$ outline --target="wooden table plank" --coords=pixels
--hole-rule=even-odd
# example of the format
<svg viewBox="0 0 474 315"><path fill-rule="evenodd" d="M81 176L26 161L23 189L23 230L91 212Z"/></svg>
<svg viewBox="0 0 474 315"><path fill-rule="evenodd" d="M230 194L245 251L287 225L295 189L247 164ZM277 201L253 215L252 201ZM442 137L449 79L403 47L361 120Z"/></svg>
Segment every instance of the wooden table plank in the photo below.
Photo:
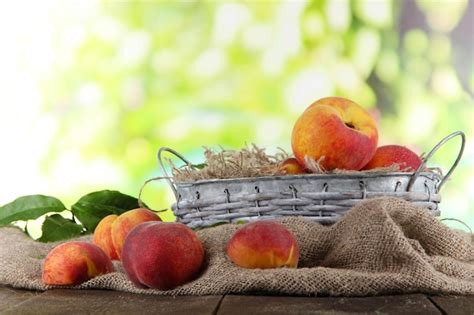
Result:
<svg viewBox="0 0 474 315"><path fill-rule="evenodd" d="M474 296L433 296L429 298L438 306L439 310L440 309L446 313L446 314L453 315L469 314L470 315L474 314Z"/></svg>
<svg viewBox="0 0 474 315"><path fill-rule="evenodd" d="M474 314L474 296L439 296L427 297L423 295L405 295L353 298L317 297L262 296L244 295L215 296L193 297L189 296L181 297L164 297L140 295L115 291L95 290L52 290L45 293L0 286L0 314L64 314L72 311L76 314L110 313L115 314L153 313L158 314L246 314L296 314L300 313L309 314L342 314L355 313L362 314L366 313L399 314Z"/></svg>
<svg viewBox="0 0 474 315"><path fill-rule="evenodd" d="M50 315L57 314L100 314L104 313L111 314L166 314L214 314L222 297L220 296L207 296L197 297L193 296L173 297L167 297L135 294L115 291L97 290L51 290L6 310L3 314L46 314Z"/></svg>
<svg viewBox="0 0 474 315"><path fill-rule="evenodd" d="M26 290L14 289L10 287L2 286L0 284L0 312L1 312L11 307L34 297L41 293L41 292Z"/></svg>
<svg viewBox="0 0 474 315"><path fill-rule="evenodd" d="M273 296L253 296L231 295L225 296L221 303L218 314L235 314L239 315L244 314L347 314L351 313L364 314L374 313L389 314L442 314L425 295L417 294L415 295L405 295L351 298L321 297L295 297Z"/></svg>

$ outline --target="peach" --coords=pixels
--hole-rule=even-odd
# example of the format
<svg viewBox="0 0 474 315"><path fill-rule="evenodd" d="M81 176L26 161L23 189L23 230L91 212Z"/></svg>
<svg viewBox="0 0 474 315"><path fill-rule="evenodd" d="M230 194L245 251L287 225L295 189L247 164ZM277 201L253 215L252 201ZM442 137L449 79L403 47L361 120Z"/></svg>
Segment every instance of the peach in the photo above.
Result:
<svg viewBox="0 0 474 315"><path fill-rule="evenodd" d="M119 257L113 243L111 231L112 224L118 217L118 215L113 214L105 217L100 221L95 230L93 236L92 243L99 247L108 255L110 259L115 260L119 260Z"/></svg>
<svg viewBox="0 0 474 315"><path fill-rule="evenodd" d="M280 164L279 169L281 171L286 174L292 175L299 174L303 174L307 173L307 171L305 167L300 164L296 158L287 158Z"/></svg>
<svg viewBox="0 0 474 315"><path fill-rule="evenodd" d="M119 259L121 259L122 248L126 237L131 230L137 225L144 222L151 221L161 221L160 217L152 211L144 208L137 208L123 213L115 220L113 222L111 226L111 233L113 244Z"/></svg>
<svg viewBox="0 0 474 315"><path fill-rule="evenodd" d="M297 120L292 131L292 150L299 163L305 166L305 157L307 156L319 162L321 167L327 171L335 169L359 170L368 163L373 156L377 147L378 135L376 123L369 113L357 104L347 99L336 97L327 97L319 100L310 105Z"/></svg>
<svg viewBox="0 0 474 315"><path fill-rule="evenodd" d="M256 221L258 222L249 223L236 231L229 241L226 248L227 254L232 261L237 265L244 268L259 268L263 269L270 268L289 267L296 268L299 260L299 247L292 233L286 227L279 223L271 221Z"/></svg>
<svg viewBox="0 0 474 315"><path fill-rule="evenodd" d="M364 166L363 170L368 170L383 167L389 167L397 163L401 171L413 172L419 168L422 163L422 159L415 153L409 149L405 147L398 145L384 145L386 146L381 146L376 150L375 154L368 164Z"/></svg>
<svg viewBox="0 0 474 315"><path fill-rule="evenodd" d="M204 260L204 250L202 245L195 232L185 225L180 223L146 222L135 227L126 238L123 248L122 262L125 270L130 280L137 286L141 288L154 288L162 290L169 290L192 280L198 275Z"/></svg>
<svg viewBox="0 0 474 315"><path fill-rule="evenodd" d="M72 241L57 246L49 252L43 264L42 279L45 284L50 285L77 285L99 275L108 273L114 270L111 260L103 250L97 246L91 243L76 241Z"/></svg>

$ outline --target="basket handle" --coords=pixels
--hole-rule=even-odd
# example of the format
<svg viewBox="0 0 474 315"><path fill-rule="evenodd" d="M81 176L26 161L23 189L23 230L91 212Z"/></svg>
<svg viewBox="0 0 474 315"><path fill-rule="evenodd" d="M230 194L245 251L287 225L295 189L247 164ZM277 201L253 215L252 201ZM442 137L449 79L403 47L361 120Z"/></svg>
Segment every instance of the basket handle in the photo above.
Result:
<svg viewBox="0 0 474 315"><path fill-rule="evenodd" d="M189 162L186 158L176 151L170 148L166 147L161 147L158 151L157 155L159 164L163 173L175 196L176 200L178 200L178 195L176 186L172 178L168 174L164 166L163 160L162 157L163 152L167 152L172 154L180 159L189 166L193 166L193 164Z"/></svg>
<svg viewBox="0 0 474 315"><path fill-rule="evenodd" d="M145 208L153 211L158 213L162 212L167 211L167 208L159 210L156 210L152 209L143 203L142 196L143 191L146 185L151 182L153 181L157 181L162 179L166 179L166 177L155 177L145 181L140 189L138 197L138 203L140 207L141 208Z"/></svg>
<svg viewBox="0 0 474 315"><path fill-rule="evenodd" d="M450 169L442 179L437 188L439 192L441 188L457 166L462 156L464 150L465 144L465 134L461 131L456 131L447 136L440 141L427 155L424 159L422 163L413 175L410 180L407 187L407 191L411 190L412 186L419 175L419 174L425 167L427 163L430 159L438 150L441 147L447 142L455 137L460 136L461 138L461 146L458 154L456 159Z"/></svg>

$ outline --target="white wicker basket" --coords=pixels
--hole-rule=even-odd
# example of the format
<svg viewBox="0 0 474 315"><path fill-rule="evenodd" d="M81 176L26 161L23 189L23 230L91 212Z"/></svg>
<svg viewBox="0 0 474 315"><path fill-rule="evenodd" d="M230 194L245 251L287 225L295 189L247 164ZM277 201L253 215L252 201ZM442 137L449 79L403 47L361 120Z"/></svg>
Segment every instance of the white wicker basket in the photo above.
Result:
<svg viewBox="0 0 474 315"><path fill-rule="evenodd" d="M225 179L201 180L193 182L175 182L167 175L162 159L163 152L169 152L175 155L188 165L193 165L180 154L169 148L163 147L158 152L159 163L176 197L176 201L171 207L178 221L193 228L203 227L225 222L249 221L287 216L300 216L326 224L335 223L353 206L364 199L385 196L399 197L425 208L434 215L441 214L438 205L441 200L440 189L455 169L462 155L465 143L465 134L459 131L451 134L440 141L426 156L421 166L414 172L353 173L345 174L314 174ZM440 172L426 171L426 164L436 151L445 143L456 136L461 136L461 145L457 158L444 177Z"/></svg>

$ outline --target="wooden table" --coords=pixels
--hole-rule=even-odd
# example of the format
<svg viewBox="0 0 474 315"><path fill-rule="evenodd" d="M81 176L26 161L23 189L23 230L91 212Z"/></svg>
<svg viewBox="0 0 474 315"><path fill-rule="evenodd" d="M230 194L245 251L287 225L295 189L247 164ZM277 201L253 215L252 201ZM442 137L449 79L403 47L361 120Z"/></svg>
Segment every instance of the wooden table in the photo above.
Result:
<svg viewBox="0 0 474 315"><path fill-rule="evenodd" d="M0 285L0 314L128 314L193 314L235 314L242 315L265 314L347 314L351 313L364 314L368 313L387 314L474 314L474 296L428 296L420 294L401 295L355 298L315 297L266 296L246 295L162 297L133 294L115 291L97 290L53 290L41 292L14 289Z"/></svg>

